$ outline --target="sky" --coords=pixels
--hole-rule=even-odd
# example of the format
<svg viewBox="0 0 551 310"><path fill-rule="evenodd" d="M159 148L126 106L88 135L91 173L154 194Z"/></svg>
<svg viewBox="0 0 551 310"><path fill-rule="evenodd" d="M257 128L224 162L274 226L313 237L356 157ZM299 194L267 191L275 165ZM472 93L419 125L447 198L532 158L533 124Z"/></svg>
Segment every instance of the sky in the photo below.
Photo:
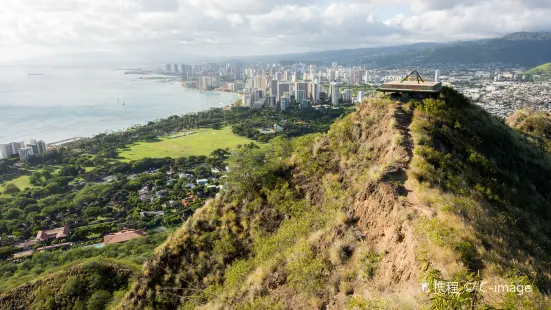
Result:
<svg viewBox="0 0 551 310"><path fill-rule="evenodd" d="M159 62L179 62L188 57L216 57L273 54L392 45L422 42L441 42L493 37L519 31L551 31L551 0L340 0L98 0L0 0L0 62L9 64L26 59L70 59L76 57L84 62L100 59L117 59Z"/></svg>

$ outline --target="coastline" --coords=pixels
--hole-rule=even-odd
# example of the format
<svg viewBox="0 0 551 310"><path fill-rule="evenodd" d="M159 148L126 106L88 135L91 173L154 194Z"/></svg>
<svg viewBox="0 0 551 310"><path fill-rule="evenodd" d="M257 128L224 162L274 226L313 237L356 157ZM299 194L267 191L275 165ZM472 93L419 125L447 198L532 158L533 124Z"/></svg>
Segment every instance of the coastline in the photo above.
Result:
<svg viewBox="0 0 551 310"><path fill-rule="evenodd" d="M170 86L175 90L169 102L165 99L166 95L140 103L133 100L126 100L126 106L117 103L105 105L55 106L48 106L40 107L8 104L3 107L5 112L0 118L0 122L12 128L11 132L7 131L0 138L0 143L8 143L14 141L44 140L48 144L64 145L55 142L77 138L90 138L103 133L126 131L134 126L144 125L149 122L167 118L174 115L182 115L204 111L214 108L224 109L232 106L238 98L237 94L219 91L189 91L187 95L180 92L178 87ZM29 122L30 126L16 127L23 121ZM221 98L217 95L228 95L228 97ZM33 119L40 119L39 123L34 122ZM159 102L151 105L147 102ZM192 90L190 87L185 90Z"/></svg>

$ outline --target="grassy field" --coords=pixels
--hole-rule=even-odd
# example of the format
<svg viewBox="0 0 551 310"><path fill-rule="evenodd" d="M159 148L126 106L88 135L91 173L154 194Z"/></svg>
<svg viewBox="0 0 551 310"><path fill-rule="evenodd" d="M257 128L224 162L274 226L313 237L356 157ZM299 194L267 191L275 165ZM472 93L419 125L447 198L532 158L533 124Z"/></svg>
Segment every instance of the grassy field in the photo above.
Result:
<svg viewBox="0 0 551 310"><path fill-rule="evenodd" d="M196 132L190 135L176 138L164 137L158 142L142 142L132 145L127 149L120 152L120 156L126 160L138 160L146 157L155 158L173 157L173 158L189 156L209 155L213 150L217 149L234 148L238 145L243 145L254 141L233 134L230 127L226 127L222 130L206 129L193 130Z"/></svg>
<svg viewBox="0 0 551 310"><path fill-rule="evenodd" d="M6 185L10 183L12 183L16 185L20 190L24 190L25 188L29 188L33 186L30 183L30 176L26 175L25 175L0 185L0 197L5 196L3 192Z"/></svg>

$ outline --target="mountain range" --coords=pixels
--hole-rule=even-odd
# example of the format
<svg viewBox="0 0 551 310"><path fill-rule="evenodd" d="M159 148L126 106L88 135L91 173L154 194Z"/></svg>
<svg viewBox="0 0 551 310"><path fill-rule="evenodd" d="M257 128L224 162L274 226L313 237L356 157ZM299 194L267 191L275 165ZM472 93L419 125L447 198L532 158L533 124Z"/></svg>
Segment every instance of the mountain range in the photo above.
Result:
<svg viewBox="0 0 551 310"><path fill-rule="evenodd" d="M551 61L551 32L518 32L501 37L469 41L460 41L445 43L433 43L429 42L385 47L335 50L292 54L243 57L232 58L233 61L278 63L282 61L329 64L333 62L349 65L369 65L375 67L396 67L447 64L471 65L476 64L499 63L530 67L540 65Z"/></svg>

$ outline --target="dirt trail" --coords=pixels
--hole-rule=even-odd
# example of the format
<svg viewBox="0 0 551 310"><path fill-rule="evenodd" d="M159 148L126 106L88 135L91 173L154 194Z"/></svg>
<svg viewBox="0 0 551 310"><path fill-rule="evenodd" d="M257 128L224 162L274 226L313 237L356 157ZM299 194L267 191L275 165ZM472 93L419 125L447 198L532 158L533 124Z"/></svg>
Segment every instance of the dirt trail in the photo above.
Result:
<svg viewBox="0 0 551 310"><path fill-rule="evenodd" d="M397 121L397 127L400 131L403 139L401 145L406 149L408 158L405 165L401 169L403 170L402 187L403 194L406 196L405 203L409 208L412 208L424 214L430 218L432 215L429 209L424 206L420 201L418 196L406 172L410 168L410 164L413 158L414 154L413 155L414 144L411 127L413 118L413 111L409 105L408 107L408 111L405 110L405 105L401 104L396 108L395 117Z"/></svg>

